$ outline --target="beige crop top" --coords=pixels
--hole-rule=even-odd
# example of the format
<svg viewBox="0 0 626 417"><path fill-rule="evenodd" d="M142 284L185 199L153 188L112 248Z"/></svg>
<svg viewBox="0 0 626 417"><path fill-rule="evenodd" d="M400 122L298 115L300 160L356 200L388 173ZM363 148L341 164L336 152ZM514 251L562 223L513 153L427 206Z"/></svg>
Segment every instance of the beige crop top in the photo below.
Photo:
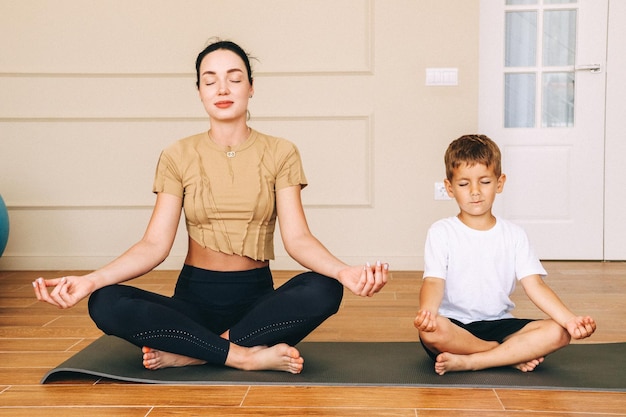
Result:
<svg viewBox="0 0 626 417"><path fill-rule="evenodd" d="M307 183L298 149L288 140L272 137L251 129L250 137L228 157L226 150L212 141L206 132L177 141L162 151L156 170L153 193L165 192L182 198L187 230L191 238L204 247L228 254L236 254L263 261L274 259L273 238L276 220L275 191L285 187L299 185L304 188Z"/></svg>

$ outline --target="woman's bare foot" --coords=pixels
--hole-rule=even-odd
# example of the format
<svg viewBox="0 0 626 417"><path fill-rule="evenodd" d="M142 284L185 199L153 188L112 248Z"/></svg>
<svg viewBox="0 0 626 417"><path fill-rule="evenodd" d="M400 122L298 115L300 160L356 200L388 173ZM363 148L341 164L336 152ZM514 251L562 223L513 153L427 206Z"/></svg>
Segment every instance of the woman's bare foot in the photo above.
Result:
<svg viewBox="0 0 626 417"><path fill-rule="evenodd" d="M143 357L143 366L147 369L152 370L156 370L171 367L180 367L194 365L201 365L207 363L205 361L176 354L157 350L147 347L142 347Z"/></svg>
<svg viewBox="0 0 626 417"><path fill-rule="evenodd" d="M529 372L533 371L536 367L544 361L544 357L539 357L541 358L536 359L523 363L518 364L513 366L514 368L519 370L523 372Z"/></svg>
<svg viewBox="0 0 626 417"><path fill-rule="evenodd" d="M301 372L303 368L304 360L297 349L287 344L282 343L270 347L264 346L260 346L249 348L231 344L228 356L225 365L244 370L271 370L288 372L293 374L297 374Z"/></svg>
<svg viewBox="0 0 626 417"><path fill-rule="evenodd" d="M270 347L264 346L260 346L249 348L231 344L228 356L225 365L244 370L270 370L283 371L296 374L302 372L304 360L297 349L286 344L280 344ZM206 361L177 354L161 351L147 347L143 347L143 364L146 369L155 370L171 367L181 367L195 365L204 365Z"/></svg>

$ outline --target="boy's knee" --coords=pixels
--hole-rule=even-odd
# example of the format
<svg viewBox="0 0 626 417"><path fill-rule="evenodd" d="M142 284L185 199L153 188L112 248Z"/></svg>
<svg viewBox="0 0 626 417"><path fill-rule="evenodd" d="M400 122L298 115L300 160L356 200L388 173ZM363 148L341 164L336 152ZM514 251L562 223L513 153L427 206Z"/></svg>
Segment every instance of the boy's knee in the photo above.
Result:
<svg viewBox="0 0 626 417"><path fill-rule="evenodd" d="M568 346L571 340L571 336L567 330L561 326L557 324L558 327L557 332L558 332L557 339L557 344L561 347Z"/></svg>
<svg viewBox="0 0 626 417"><path fill-rule="evenodd" d="M571 337L568 331L556 322L552 320L547 320L546 324L549 330L550 340L552 340L554 345L555 350L566 346L571 342Z"/></svg>
<svg viewBox="0 0 626 417"><path fill-rule="evenodd" d="M436 334L438 332L432 332L418 331L418 335L421 342L429 346L432 346L437 342L438 338Z"/></svg>
<svg viewBox="0 0 626 417"><path fill-rule="evenodd" d="M452 334L449 327L453 325L450 321L440 316L436 317L437 325L436 330L431 332L418 331L419 337L424 343L430 346L435 347L445 344L452 338Z"/></svg>

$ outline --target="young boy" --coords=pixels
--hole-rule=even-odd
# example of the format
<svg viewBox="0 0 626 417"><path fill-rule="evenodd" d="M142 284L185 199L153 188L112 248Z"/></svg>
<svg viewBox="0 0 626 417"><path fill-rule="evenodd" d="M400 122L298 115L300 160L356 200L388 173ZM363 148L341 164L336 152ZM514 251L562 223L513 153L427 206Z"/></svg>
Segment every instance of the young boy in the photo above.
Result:
<svg viewBox="0 0 626 417"><path fill-rule="evenodd" d="M458 216L440 220L432 225L428 233L425 249L425 270L420 296L420 308L414 321L423 346L435 362L435 372L441 375L453 371L477 370L503 366L512 366L524 372L532 371L543 361L545 356L569 344L571 338L582 339L590 336L596 330L596 322L590 317L575 316L543 281L546 273L530 246L525 232L518 226L492 214L492 206L497 193L502 192L506 177L501 172L501 155L498 146L485 135L466 135L452 142L445 153L446 178L445 183L448 194L455 199L460 209ZM530 300L550 318L541 320L516 319L509 313L515 306L509 298L515 287L516 281L520 282Z"/></svg>

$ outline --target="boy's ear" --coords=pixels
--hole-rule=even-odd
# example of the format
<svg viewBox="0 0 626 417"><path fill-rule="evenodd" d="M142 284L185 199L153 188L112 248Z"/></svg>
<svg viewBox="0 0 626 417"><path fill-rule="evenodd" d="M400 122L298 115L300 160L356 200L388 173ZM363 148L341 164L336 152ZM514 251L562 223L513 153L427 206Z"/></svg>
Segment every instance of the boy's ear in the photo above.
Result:
<svg viewBox="0 0 626 417"><path fill-rule="evenodd" d="M504 185L506 181L506 176L505 174L501 174L497 181L497 193L501 193L503 190Z"/></svg>
<svg viewBox="0 0 626 417"><path fill-rule="evenodd" d="M450 198L454 198L454 196L451 182L446 178L445 180L444 178L444 185L446 189L447 193Z"/></svg>

